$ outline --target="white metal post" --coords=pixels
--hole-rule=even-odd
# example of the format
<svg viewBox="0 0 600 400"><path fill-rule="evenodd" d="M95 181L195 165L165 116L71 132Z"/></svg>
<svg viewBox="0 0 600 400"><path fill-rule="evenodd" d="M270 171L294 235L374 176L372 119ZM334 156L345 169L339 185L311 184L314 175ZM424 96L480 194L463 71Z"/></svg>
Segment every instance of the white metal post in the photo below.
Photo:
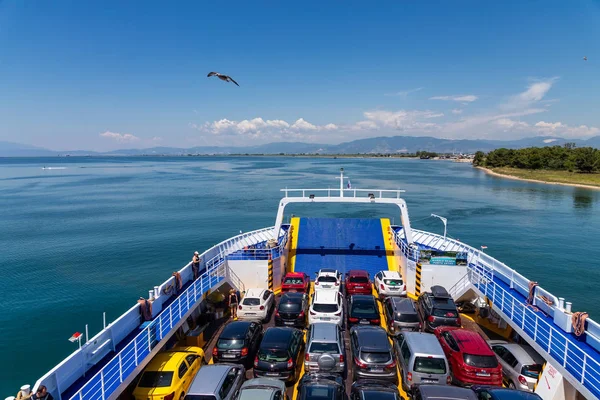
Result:
<svg viewBox="0 0 600 400"><path fill-rule="evenodd" d="M148 333L147 335L148 341L148 348L150 352L152 350L151 343L150 330L150 326L149 326L146 328Z"/></svg>
<svg viewBox="0 0 600 400"><path fill-rule="evenodd" d="M447 218L445 218L436 214L431 214L432 217L434 217L438 218L443 222L444 226L444 241L446 240L447 228Z"/></svg>
<svg viewBox="0 0 600 400"><path fill-rule="evenodd" d="M106 312L103 312L103 329L107 328L106 327Z"/></svg>
<svg viewBox="0 0 600 400"><path fill-rule="evenodd" d="M119 356L119 369L120 383L124 382L123 381L123 376L122 359L122 354L120 351Z"/></svg>
<svg viewBox="0 0 600 400"><path fill-rule="evenodd" d="M102 399L105 399L104 384L104 370L102 370L100 375L101 381L101 391Z"/></svg>
<svg viewBox="0 0 600 400"><path fill-rule="evenodd" d="M552 333L552 328L550 328L549 331L549 335L548 350L548 354L551 355L551 349Z"/></svg>
<svg viewBox="0 0 600 400"><path fill-rule="evenodd" d="M88 324L86 324L85 326L86 340L86 344L89 340L88 329Z"/></svg>
<svg viewBox="0 0 600 400"><path fill-rule="evenodd" d="M340 168L340 197L344 197L344 185L343 178L344 180L343 172L343 168Z"/></svg>
<svg viewBox="0 0 600 400"><path fill-rule="evenodd" d="M584 353L583 364L582 368L582 372L581 383L584 384L586 370L587 358L587 353Z"/></svg>

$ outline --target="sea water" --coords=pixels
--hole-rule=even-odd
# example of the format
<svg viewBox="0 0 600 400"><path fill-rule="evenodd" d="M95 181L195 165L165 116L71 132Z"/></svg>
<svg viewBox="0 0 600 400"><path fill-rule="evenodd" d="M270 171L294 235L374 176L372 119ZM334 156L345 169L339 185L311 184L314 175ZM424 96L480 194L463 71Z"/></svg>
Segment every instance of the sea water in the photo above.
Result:
<svg viewBox="0 0 600 400"><path fill-rule="evenodd" d="M597 290L600 274L600 191L495 178L466 164L435 160L277 157L118 157L106 158L0 158L0 394L13 396L22 384L33 382L77 348L68 339L75 331L84 332L87 323L91 337L102 328L102 312L110 323L151 289L191 260L194 250L201 251L238 233L274 225L281 188L339 187L339 168L343 167L354 188L404 189L413 227L443 234L443 224L430 213L448 217L448 235L476 247L489 246L485 251L571 303L575 311L587 311L595 318L600 318ZM287 214L333 217L388 217L399 224L398 208L389 206L291 205Z"/></svg>

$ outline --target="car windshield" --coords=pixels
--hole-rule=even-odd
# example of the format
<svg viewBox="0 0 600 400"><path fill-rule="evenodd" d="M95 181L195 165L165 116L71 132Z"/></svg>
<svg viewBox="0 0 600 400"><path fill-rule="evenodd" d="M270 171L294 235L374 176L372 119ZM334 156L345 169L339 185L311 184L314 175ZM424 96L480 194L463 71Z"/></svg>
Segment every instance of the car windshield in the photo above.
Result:
<svg viewBox="0 0 600 400"><path fill-rule="evenodd" d="M538 364L533 364L535 365L524 365L521 370L521 374L527 377L536 378L538 378L540 374L542 371L542 365Z"/></svg>
<svg viewBox="0 0 600 400"><path fill-rule="evenodd" d="M223 339L219 338L217 342L217 348L222 349L241 349L244 345L244 341L240 339Z"/></svg>
<svg viewBox="0 0 600 400"><path fill-rule="evenodd" d="M335 353L339 353L338 344L334 342L313 342L310 346L309 354L310 353L328 353L330 354Z"/></svg>
<svg viewBox="0 0 600 400"><path fill-rule="evenodd" d="M337 280L335 277L331 276L322 276L318 278L318 282L330 283L334 283L338 281Z"/></svg>
<svg viewBox="0 0 600 400"><path fill-rule="evenodd" d="M498 363L496 356L482 356L478 355L464 354L463 356L464 362L468 365L480 368L493 368L497 367Z"/></svg>
<svg viewBox="0 0 600 400"><path fill-rule="evenodd" d="M300 312L301 310L301 304L299 303L280 303L279 307L279 311L282 312L287 313Z"/></svg>
<svg viewBox="0 0 600 400"><path fill-rule="evenodd" d="M257 356L260 361L271 362L282 362L286 361L290 358L288 352L282 349L260 349Z"/></svg>
<svg viewBox="0 0 600 400"><path fill-rule="evenodd" d="M391 392L373 391L367 390L362 392L363 396L362 399L365 400L397 400L399 399L396 395L395 393Z"/></svg>
<svg viewBox="0 0 600 400"><path fill-rule="evenodd" d="M436 317L455 318L459 315L458 314L456 310L437 308L436 308L432 310L432 315Z"/></svg>
<svg viewBox="0 0 600 400"><path fill-rule="evenodd" d="M366 277L362 276L352 276L354 277L350 277L349 280L352 283L360 283L358 284L364 283L368 283L369 281L370 280Z"/></svg>
<svg viewBox="0 0 600 400"><path fill-rule="evenodd" d="M184 399L185 400L217 400L215 396L213 395L186 395Z"/></svg>
<svg viewBox="0 0 600 400"><path fill-rule="evenodd" d="M299 285L303 284L303 280L301 278L293 277L295 278L289 277L284 279L284 284L291 285Z"/></svg>
<svg viewBox="0 0 600 400"><path fill-rule="evenodd" d="M322 313L334 313L338 311L338 307L337 304L324 304L317 303L313 304L313 309L315 312Z"/></svg>
<svg viewBox="0 0 600 400"><path fill-rule="evenodd" d="M242 304L244 305L251 306L255 306L260 305L260 299L258 298L249 298L247 297L243 299Z"/></svg>
<svg viewBox="0 0 600 400"><path fill-rule="evenodd" d="M304 387L301 395L301 399L305 400L314 399L334 399L335 393L336 392L335 387L331 386L317 385L309 385Z"/></svg>
<svg viewBox="0 0 600 400"><path fill-rule="evenodd" d="M361 358L365 361L371 363L384 363L390 361L391 357L390 353L388 352L361 352Z"/></svg>
<svg viewBox="0 0 600 400"><path fill-rule="evenodd" d="M362 301L358 301L360 302L355 302L352 304L351 311L352 315L356 316L367 315L372 315L377 313L377 311L374 303L370 302Z"/></svg>
<svg viewBox="0 0 600 400"><path fill-rule="evenodd" d="M434 374L446 374L446 364L443 358L416 357L414 365L414 371L423 373Z"/></svg>
<svg viewBox="0 0 600 400"><path fill-rule="evenodd" d="M148 388L161 387L169 387L171 384L173 376L173 371L147 371L143 373L143 374L138 384L138 387Z"/></svg>
<svg viewBox="0 0 600 400"><path fill-rule="evenodd" d="M400 279L385 279L384 282L386 285L391 286L399 286L403 284L403 281Z"/></svg>
<svg viewBox="0 0 600 400"><path fill-rule="evenodd" d="M414 313L405 313L401 314L395 314L394 320L398 322L412 323L416 323L420 321L419 320L418 314Z"/></svg>

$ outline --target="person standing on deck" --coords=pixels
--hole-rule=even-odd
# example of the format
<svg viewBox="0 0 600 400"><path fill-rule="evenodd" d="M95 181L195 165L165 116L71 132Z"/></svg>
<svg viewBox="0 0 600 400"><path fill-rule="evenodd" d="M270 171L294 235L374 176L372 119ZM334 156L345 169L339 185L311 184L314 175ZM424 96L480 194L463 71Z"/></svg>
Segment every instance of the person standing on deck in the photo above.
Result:
<svg viewBox="0 0 600 400"><path fill-rule="evenodd" d="M201 259L199 256L199 252L195 250L192 260L192 269L194 280L196 280L199 276L199 270Z"/></svg>
<svg viewBox="0 0 600 400"><path fill-rule="evenodd" d="M230 310L230 314L231 318L236 319L237 317L237 309L239 301L238 295L234 289L229 290L229 297L228 301Z"/></svg>

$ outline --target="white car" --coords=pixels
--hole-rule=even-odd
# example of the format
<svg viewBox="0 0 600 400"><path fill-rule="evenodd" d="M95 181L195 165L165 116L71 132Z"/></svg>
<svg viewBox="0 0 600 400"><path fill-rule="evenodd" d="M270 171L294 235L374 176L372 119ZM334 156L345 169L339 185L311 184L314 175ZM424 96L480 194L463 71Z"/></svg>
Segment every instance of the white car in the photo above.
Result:
<svg viewBox="0 0 600 400"><path fill-rule="evenodd" d="M389 296L406 296L406 286L401 277L399 272L393 271L379 271L375 276L374 284L379 298L383 298Z"/></svg>
<svg viewBox="0 0 600 400"><path fill-rule="evenodd" d="M331 290L322 290L318 291L315 291L309 310L309 324L320 322L334 323L339 326L343 326L344 316L344 297L339 291Z"/></svg>
<svg viewBox="0 0 600 400"><path fill-rule="evenodd" d="M238 320L258 320L267 321L275 305L273 292L266 289L255 288L247 290L238 307L237 316Z"/></svg>
<svg viewBox="0 0 600 400"><path fill-rule="evenodd" d="M340 291L341 287L341 273L334 269L326 268L318 270L314 285L315 292L323 289L328 290Z"/></svg>

